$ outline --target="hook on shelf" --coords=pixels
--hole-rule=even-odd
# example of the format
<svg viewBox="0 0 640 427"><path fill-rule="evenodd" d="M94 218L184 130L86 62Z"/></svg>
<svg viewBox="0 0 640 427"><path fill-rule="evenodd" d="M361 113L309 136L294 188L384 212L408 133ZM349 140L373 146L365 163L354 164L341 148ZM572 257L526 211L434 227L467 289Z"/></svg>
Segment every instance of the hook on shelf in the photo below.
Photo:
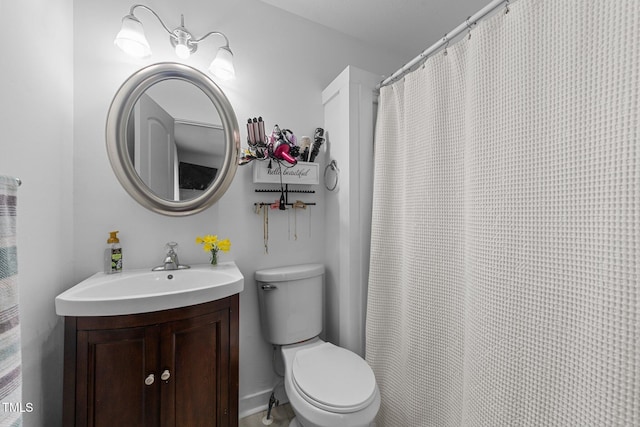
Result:
<svg viewBox="0 0 640 427"><path fill-rule="evenodd" d="M289 190L288 184L285 184L284 189L255 189L255 192L260 193L280 193L282 194L279 202L277 202L280 210L284 210L286 206L291 206L292 204L288 202L289 193L297 193L314 194L316 190ZM315 203L306 203L309 204L315 205Z"/></svg>
<svg viewBox="0 0 640 427"><path fill-rule="evenodd" d="M254 206L258 209L266 206L272 209L279 209L280 204L278 200L272 202L254 202ZM304 202L299 200L294 203L286 203L283 205L292 207L295 209L299 208L306 209L306 206L314 206L317 204L314 202Z"/></svg>

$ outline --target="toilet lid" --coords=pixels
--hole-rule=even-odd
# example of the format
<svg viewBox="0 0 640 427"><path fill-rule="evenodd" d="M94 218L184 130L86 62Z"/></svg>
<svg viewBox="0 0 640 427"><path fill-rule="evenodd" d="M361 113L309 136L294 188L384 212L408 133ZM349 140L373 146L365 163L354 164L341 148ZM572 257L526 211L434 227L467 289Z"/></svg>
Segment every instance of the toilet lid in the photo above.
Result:
<svg viewBox="0 0 640 427"><path fill-rule="evenodd" d="M324 343L312 348L299 350L295 355L292 367L292 376L294 385L304 399L315 406L331 412L342 413L355 412L368 406L375 398L376 383L373 372L368 364L361 358L352 352L329 343Z"/></svg>

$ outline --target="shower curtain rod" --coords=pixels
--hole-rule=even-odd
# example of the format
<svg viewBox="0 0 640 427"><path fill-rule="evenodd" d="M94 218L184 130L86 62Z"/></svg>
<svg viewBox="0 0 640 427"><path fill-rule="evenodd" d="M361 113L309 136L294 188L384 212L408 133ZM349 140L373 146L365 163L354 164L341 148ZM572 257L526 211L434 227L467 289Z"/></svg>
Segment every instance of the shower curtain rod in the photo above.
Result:
<svg viewBox="0 0 640 427"><path fill-rule="evenodd" d="M414 66L424 61L432 54L442 47L447 45L450 41L466 30L470 30L479 21L499 7L504 3L508 7L510 0L494 0L475 14L466 19L466 20L444 36L444 37L425 50L419 55L381 82L376 88L378 90L382 87L387 85L401 78L408 72L412 70Z"/></svg>

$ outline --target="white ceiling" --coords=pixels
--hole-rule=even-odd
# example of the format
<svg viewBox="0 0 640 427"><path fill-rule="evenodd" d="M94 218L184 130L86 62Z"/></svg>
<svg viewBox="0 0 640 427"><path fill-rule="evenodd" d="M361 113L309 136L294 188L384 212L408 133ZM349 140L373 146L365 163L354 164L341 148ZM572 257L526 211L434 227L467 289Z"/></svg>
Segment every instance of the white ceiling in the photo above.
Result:
<svg viewBox="0 0 640 427"><path fill-rule="evenodd" d="M261 0L265 3L364 41L390 50L405 58L406 62L412 59L441 38L447 33L488 4L491 0Z"/></svg>

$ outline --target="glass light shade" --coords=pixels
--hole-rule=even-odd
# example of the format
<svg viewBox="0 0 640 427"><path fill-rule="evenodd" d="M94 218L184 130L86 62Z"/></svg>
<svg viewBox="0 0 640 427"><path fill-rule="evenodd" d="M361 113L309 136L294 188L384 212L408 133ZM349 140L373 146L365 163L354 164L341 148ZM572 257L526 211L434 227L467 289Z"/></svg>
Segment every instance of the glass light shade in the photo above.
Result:
<svg viewBox="0 0 640 427"><path fill-rule="evenodd" d="M173 35L170 40L175 49L175 52L178 57L182 59L189 59L191 52L195 51L196 45L190 46L189 41L192 37L190 33L183 27L179 27L173 31Z"/></svg>
<svg viewBox="0 0 640 427"><path fill-rule="evenodd" d="M132 15L127 15L122 20L122 26L113 43L126 53L132 56L139 58L147 57L151 55L151 49L145 36L141 22Z"/></svg>
<svg viewBox="0 0 640 427"><path fill-rule="evenodd" d="M180 43L175 46L175 52L178 57L182 59L188 59L190 56L191 51L190 51L189 47L185 44Z"/></svg>
<svg viewBox="0 0 640 427"><path fill-rule="evenodd" d="M224 80L231 79L235 77L235 72L233 64L233 55L228 47L224 46L219 49L216 56L209 67L209 71L213 74L219 77Z"/></svg>

